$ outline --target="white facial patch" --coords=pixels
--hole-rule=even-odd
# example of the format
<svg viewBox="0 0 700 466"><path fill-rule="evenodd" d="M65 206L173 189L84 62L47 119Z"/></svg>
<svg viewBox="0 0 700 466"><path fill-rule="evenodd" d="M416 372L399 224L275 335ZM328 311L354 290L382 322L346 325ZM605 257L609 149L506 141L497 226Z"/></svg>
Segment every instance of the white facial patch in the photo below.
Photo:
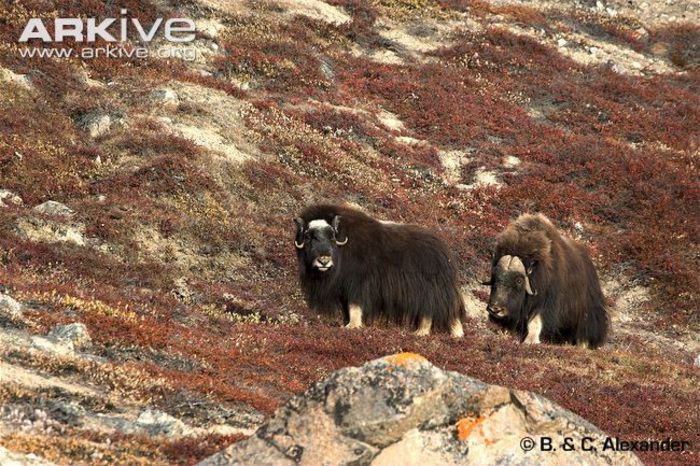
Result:
<svg viewBox="0 0 700 466"><path fill-rule="evenodd" d="M322 229L327 227L331 227L331 226L326 220L322 219L316 219L309 222L308 227L309 230L316 229Z"/></svg>

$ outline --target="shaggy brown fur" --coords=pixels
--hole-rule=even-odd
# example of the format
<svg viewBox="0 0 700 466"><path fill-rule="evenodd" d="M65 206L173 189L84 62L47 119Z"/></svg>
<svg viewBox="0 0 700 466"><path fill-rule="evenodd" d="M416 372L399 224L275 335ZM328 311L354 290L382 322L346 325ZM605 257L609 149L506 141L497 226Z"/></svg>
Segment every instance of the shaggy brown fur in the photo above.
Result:
<svg viewBox="0 0 700 466"><path fill-rule="evenodd" d="M594 348L604 344L608 328L608 319L604 298L594 266L585 247L561 235L550 221L543 214L524 214L506 228L498 237L492 264L491 294L490 307L494 305L499 286L505 287L508 297L507 304L501 299L500 307L507 308L507 315L499 317L491 316L493 320L517 332L523 341L527 335L527 324L539 315L542 321L542 330L540 334L543 340L555 343L581 344ZM526 270L525 277L533 291L532 295L516 287L523 282L523 276L507 282L497 276L497 265L500 258L507 255L520 258Z"/></svg>
<svg viewBox="0 0 700 466"><path fill-rule="evenodd" d="M450 330L454 336L461 336L461 319L464 313L464 306L457 284L457 270L446 245L433 233L417 226L377 221L362 211L344 206L323 204L307 207L296 220L297 226L296 240L300 283L309 306L323 314L341 310L347 323L349 319L349 307L355 305L361 307L363 318L370 322L375 320L386 321L418 327L424 322L431 322L434 329L445 331ZM333 267L322 272L315 265L319 257L332 260ZM320 222L325 226L320 229L312 228Z"/></svg>

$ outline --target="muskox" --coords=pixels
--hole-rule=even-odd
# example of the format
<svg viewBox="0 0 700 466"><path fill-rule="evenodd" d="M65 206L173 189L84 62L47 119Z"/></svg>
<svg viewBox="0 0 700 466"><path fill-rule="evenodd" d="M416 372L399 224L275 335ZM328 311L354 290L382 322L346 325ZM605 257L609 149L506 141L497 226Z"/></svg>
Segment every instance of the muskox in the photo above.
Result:
<svg viewBox="0 0 700 466"><path fill-rule="evenodd" d="M508 226L497 238L491 269L491 279L484 284L492 286L487 311L491 320L516 333L522 342L531 343L547 342L576 344L585 347L596 348L604 343L608 328L608 319L604 298L594 266L585 247L561 235L550 221L542 214L534 215L524 214Z"/></svg>
<svg viewBox="0 0 700 466"><path fill-rule="evenodd" d="M418 226L379 221L360 211L350 207L323 204L310 206L295 220L297 228L295 242L298 260L300 285L308 305L318 313L331 314L340 310L347 328L363 327L363 322L386 321L413 327L416 335L428 335L432 329L449 332L455 337L463 336L462 321L464 306L457 284L457 271L447 247L436 235Z"/></svg>

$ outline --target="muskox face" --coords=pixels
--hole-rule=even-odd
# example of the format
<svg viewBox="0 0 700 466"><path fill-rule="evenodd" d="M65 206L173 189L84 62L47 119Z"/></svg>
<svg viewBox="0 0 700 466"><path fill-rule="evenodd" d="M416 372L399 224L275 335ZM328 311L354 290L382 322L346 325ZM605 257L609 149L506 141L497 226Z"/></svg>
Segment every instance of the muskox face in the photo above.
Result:
<svg viewBox="0 0 700 466"><path fill-rule="evenodd" d="M530 285L529 274L520 258L516 256L507 255L500 258L492 273L491 284L491 292L487 309L489 315L497 319L505 319L519 315L527 295L535 295Z"/></svg>
<svg viewBox="0 0 700 466"><path fill-rule="evenodd" d="M311 220L307 225L302 218L295 218L297 229L295 244L298 253L298 257L307 270L313 270L322 273L329 271L338 264L338 248L346 244L348 240L347 236L341 238L339 232L340 220L340 216L335 216L333 220L330 224L324 219L319 219Z"/></svg>

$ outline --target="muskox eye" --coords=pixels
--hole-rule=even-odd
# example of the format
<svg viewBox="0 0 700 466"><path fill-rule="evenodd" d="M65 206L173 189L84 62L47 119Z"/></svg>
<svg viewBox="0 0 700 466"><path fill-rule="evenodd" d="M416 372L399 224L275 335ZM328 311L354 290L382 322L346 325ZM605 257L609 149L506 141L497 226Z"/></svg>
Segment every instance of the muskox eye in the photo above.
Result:
<svg viewBox="0 0 700 466"><path fill-rule="evenodd" d="M523 284L523 280L520 276L518 279L517 277L516 283L518 286L522 286Z"/></svg>

